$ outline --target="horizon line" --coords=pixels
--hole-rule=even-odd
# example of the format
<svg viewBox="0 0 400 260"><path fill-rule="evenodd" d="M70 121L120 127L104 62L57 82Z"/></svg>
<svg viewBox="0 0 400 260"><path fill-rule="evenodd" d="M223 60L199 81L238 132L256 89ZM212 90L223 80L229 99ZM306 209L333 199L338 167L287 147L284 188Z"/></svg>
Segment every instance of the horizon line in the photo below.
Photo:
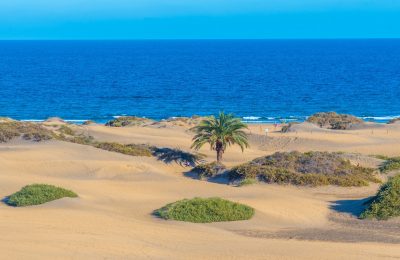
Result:
<svg viewBox="0 0 400 260"><path fill-rule="evenodd" d="M219 41L232 40L230 41L252 40L259 41L266 40L399 40L400 37L353 37L355 38L347 37L329 37L325 38L312 37L308 38L64 38L66 39L60 38L28 38L24 39L18 38L0 39L0 41L210 41L212 40Z"/></svg>

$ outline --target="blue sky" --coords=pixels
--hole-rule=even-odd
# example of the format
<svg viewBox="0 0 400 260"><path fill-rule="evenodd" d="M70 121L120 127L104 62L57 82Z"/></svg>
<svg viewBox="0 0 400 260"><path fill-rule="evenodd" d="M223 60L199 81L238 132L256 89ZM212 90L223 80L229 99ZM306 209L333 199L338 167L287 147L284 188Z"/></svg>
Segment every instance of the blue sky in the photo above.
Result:
<svg viewBox="0 0 400 260"><path fill-rule="evenodd" d="M207 39L214 38L218 39L274 38L400 38L400 0L34 0L0 0L0 39Z"/></svg>

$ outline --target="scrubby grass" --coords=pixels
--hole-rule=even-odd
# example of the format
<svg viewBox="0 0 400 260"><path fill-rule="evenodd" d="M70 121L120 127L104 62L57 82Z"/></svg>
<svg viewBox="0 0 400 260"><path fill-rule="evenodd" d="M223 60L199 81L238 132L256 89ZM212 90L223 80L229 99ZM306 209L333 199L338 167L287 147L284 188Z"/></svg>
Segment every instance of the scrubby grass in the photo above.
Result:
<svg viewBox="0 0 400 260"><path fill-rule="evenodd" d="M74 130L69 126L65 125L61 125L59 129L58 130L61 134L73 136L76 134L75 130Z"/></svg>
<svg viewBox="0 0 400 260"><path fill-rule="evenodd" d="M197 174L200 179L204 179L214 177L219 174L225 171L226 169L226 167L221 163L216 162L212 162L210 163L206 163L200 164L193 168L191 172Z"/></svg>
<svg viewBox="0 0 400 260"><path fill-rule="evenodd" d="M369 155L370 157L383 160L387 160L391 158L390 157L383 155L376 154L374 155Z"/></svg>
<svg viewBox="0 0 400 260"><path fill-rule="evenodd" d="M52 139L54 136L53 132L45 128L39 124L28 122L22 122L10 120L6 121L2 121L0 124L0 142L7 142L17 137L21 137L26 140L30 140L38 142L40 141Z"/></svg>
<svg viewBox="0 0 400 260"><path fill-rule="evenodd" d="M371 219L386 220L392 217L396 217L400 216L400 174L391 179L381 187L374 199L371 201L369 205L364 212L363 211L359 218L366 219Z"/></svg>
<svg viewBox="0 0 400 260"><path fill-rule="evenodd" d="M79 136L75 136L71 138L68 138L67 141L70 142L78 144L87 145L92 145L92 146L96 143L94 137L90 136L80 135Z"/></svg>
<svg viewBox="0 0 400 260"><path fill-rule="evenodd" d="M92 136L88 136L83 134L78 134L74 131L69 133L73 135L65 135L64 133L70 132L67 130L63 130L63 133L57 136L58 140L79 144L92 146L96 148L108 151L115 152L127 155L134 156L145 156L149 157L153 155L153 151L151 147L146 145L130 144L122 144L114 142L100 142L95 140Z"/></svg>
<svg viewBox="0 0 400 260"><path fill-rule="evenodd" d="M43 184L34 184L23 187L20 191L13 194L7 199L6 203L12 206L21 207L41 204L62 198L67 197L73 198L78 196L77 194L69 190L51 185Z"/></svg>
<svg viewBox="0 0 400 260"><path fill-rule="evenodd" d="M379 168L382 173L385 173L396 170L400 170L400 157L394 157L392 158L386 158L386 160Z"/></svg>
<svg viewBox="0 0 400 260"><path fill-rule="evenodd" d="M148 146L144 145L130 144L123 144L112 142L98 142L94 144L94 147L104 150L121 153L126 155L137 156L145 156L150 157L152 156L152 152L151 150Z"/></svg>
<svg viewBox="0 0 400 260"><path fill-rule="evenodd" d="M248 206L215 197L216 198L202 198L186 199L169 204L162 208L155 211L155 214L161 218L182 221L198 223L206 223L228 221L249 220L254 214L254 209Z"/></svg>
<svg viewBox="0 0 400 260"><path fill-rule="evenodd" d="M352 165L349 160L343 158L343 155L337 153L319 152L310 152L306 153L294 152L286 152L282 153L276 153L269 156L258 158L248 163L235 167L227 173L231 181L236 182L246 179L257 179L264 182L270 183L317 186L327 185L348 186L366 186L371 182L379 183L381 181L375 175L373 169L356 166Z"/></svg>
<svg viewBox="0 0 400 260"><path fill-rule="evenodd" d="M0 142L7 142L17 137L21 137L26 140L30 140L38 142L40 141L53 139L85 145L89 145L101 149L133 156L152 156L154 151L151 147L145 145L131 144L121 144L113 142L98 142L91 136L86 135L77 130L75 130L70 126L66 125L54 126L58 128L53 131L46 128L43 125L35 123L15 121L10 119L5 119L0 121Z"/></svg>
<svg viewBox="0 0 400 260"><path fill-rule="evenodd" d="M363 120L352 115L343 114L339 114L335 112L320 112L310 116L306 121L317 125L321 127L321 128L325 128L339 130L343 130L347 129L353 124L359 124L364 122Z"/></svg>

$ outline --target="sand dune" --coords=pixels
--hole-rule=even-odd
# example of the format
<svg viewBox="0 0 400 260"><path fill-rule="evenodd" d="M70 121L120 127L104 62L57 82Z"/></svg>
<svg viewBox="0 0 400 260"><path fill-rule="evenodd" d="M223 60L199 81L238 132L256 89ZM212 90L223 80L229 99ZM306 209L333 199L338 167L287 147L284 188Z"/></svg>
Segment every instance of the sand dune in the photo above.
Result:
<svg viewBox="0 0 400 260"><path fill-rule="evenodd" d="M359 207L361 200L374 194L379 185L362 188L346 188L330 187L308 188L260 184L252 186L236 187L192 179L182 174L191 169L177 164L166 164L154 158L127 156L82 145L56 141L37 143L15 141L0 145L0 196L4 197L30 183L46 183L59 185L79 193L78 199L64 199L38 206L22 208L15 208L0 204L0 222L2 258L56 259L97 259L101 258L122 259L245 259L359 259L400 258L400 232L395 228L399 226L398 219L378 226L373 222L361 222L345 211ZM400 128L392 126L374 130L362 129L338 132L329 130L320 132L304 130L284 134L272 131L267 138L261 134L264 128L272 126L254 126L250 126L252 147L243 153L236 147L229 149L224 158L227 165L235 165L278 150L321 150L358 152L365 155L374 154L399 155ZM195 196L204 197L218 196L250 205L256 209L255 217L248 221L206 224L195 224L162 220L153 216L152 211L170 202ZM190 150L191 134L183 127L160 128L142 127L114 128L92 125L83 129L99 140L126 143L146 143L154 145ZM207 155L207 160L212 161L215 155L207 147L199 151ZM376 165L377 161L365 161L365 157L359 157L361 163Z"/></svg>

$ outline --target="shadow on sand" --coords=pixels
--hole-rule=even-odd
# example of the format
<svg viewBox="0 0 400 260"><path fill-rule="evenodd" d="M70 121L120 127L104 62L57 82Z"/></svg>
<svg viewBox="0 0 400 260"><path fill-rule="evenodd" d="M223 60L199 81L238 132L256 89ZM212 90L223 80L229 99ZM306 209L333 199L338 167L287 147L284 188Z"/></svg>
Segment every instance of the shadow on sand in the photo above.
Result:
<svg viewBox="0 0 400 260"><path fill-rule="evenodd" d="M167 164L173 163L174 162L182 166L189 166L193 167L202 162L204 157L203 155L199 154L194 154L180 150L181 149L161 148L155 148L153 152L153 154L158 160L162 161Z"/></svg>
<svg viewBox="0 0 400 260"><path fill-rule="evenodd" d="M7 205L8 206L10 206L15 207L9 203L10 196L8 196L4 197L2 200L1 198L1 202Z"/></svg>
<svg viewBox="0 0 400 260"><path fill-rule="evenodd" d="M374 197L368 197L368 198L352 200L343 200L333 201L331 207L330 205L330 209L337 211L337 212L346 213L358 218L362 212L368 205L369 203Z"/></svg>
<svg viewBox="0 0 400 260"><path fill-rule="evenodd" d="M228 177L227 173L225 172L212 177L206 178L199 178L199 176L197 172L193 171L193 169L189 171L184 173L184 176L197 180L201 180L219 184L227 184L225 185L231 184Z"/></svg>

